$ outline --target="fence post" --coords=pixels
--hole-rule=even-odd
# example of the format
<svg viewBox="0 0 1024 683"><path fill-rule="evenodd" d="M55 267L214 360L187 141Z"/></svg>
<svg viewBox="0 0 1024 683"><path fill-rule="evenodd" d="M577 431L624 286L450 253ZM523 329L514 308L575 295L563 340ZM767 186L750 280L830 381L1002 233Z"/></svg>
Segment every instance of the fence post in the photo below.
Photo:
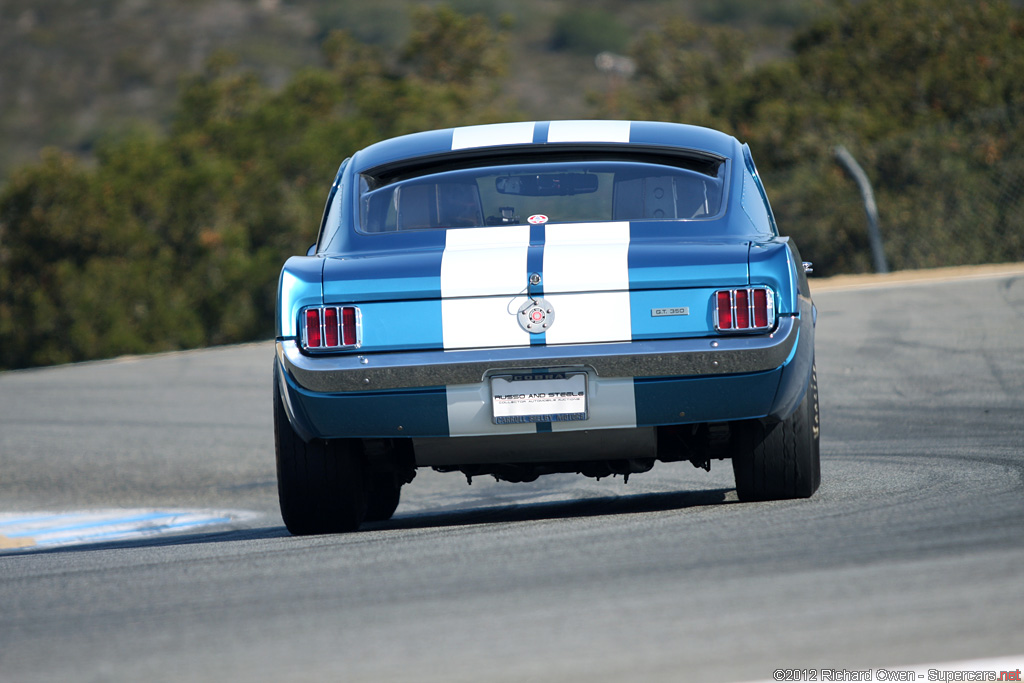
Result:
<svg viewBox="0 0 1024 683"><path fill-rule="evenodd" d="M869 238L875 271L879 273L885 273L889 272L879 228L877 207L870 182L866 174L850 152L842 144L833 148L833 154L837 161L849 174L858 186L867 216Z"/></svg>

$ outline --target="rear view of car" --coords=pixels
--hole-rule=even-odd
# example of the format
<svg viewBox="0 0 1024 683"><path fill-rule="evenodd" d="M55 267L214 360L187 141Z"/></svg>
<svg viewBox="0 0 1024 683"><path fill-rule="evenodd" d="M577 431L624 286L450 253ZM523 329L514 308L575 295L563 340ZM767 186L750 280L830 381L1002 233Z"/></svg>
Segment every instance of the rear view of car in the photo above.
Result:
<svg viewBox="0 0 1024 683"><path fill-rule="evenodd" d="M279 493L284 521L293 534L355 530L362 522L389 519L419 466L525 483L547 473L574 472L593 477L642 473L660 462L686 461L708 469L712 460L731 458L740 499L759 500L811 496L819 485L817 388L813 362L814 310L799 253L791 240L780 235L748 148L721 132L679 124L607 121L554 121L477 126L413 134L371 145L343 162L331 187L316 246L305 256L291 257L282 270L279 289L274 394Z"/></svg>

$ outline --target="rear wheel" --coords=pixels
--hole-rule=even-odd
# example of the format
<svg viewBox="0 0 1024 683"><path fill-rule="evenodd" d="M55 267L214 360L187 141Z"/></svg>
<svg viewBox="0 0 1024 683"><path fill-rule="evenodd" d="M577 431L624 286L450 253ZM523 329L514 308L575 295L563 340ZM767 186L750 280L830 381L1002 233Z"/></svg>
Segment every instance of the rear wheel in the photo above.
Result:
<svg viewBox="0 0 1024 683"><path fill-rule="evenodd" d="M812 364L811 378L804 398L792 415L780 422L753 420L739 425L735 432L735 446L732 460L738 497L743 501L759 501L810 497L820 486L820 451L819 442L820 422L816 370Z"/></svg>
<svg viewBox="0 0 1024 683"><path fill-rule="evenodd" d="M359 440L304 441L292 428L284 408L275 367L274 390L274 426L279 500L282 517L291 534L301 535L355 531L363 521L367 507L364 469Z"/></svg>
<svg viewBox="0 0 1024 683"><path fill-rule="evenodd" d="M371 475L367 496L367 509L364 521L373 522L390 520L396 510L400 500L401 484L396 483L395 476L388 472Z"/></svg>

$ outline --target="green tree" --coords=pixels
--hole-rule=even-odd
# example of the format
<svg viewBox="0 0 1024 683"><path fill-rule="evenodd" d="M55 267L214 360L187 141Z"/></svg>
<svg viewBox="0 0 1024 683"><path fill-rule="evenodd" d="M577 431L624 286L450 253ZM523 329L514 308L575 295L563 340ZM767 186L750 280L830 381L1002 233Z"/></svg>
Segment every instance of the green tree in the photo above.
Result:
<svg viewBox="0 0 1024 683"><path fill-rule="evenodd" d="M625 97L612 99L613 108L602 111L602 115L610 117L676 121L727 129L729 124L722 107L728 100L728 89L744 75L748 56L747 46L742 33L733 28L701 25L676 18L659 30L646 34L632 46L630 52L636 63L636 74Z"/></svg>
<svg viewBox="0 0 1024 683"><path fill-rule="evenodd" d="M731 132L752 145L783 230L795 236L819 274L869 269L864 222L855 189L831 160L832 146L842 143L853 151L874 181L890 266L901 268L1024 259L1019 217L1024 191L1019 161L1024 150L1020 120L1024 110L1024 19L1020 10L1001 0L967 4L958 0L869 0L837 3L836 9L796 34L791 58L755 65L746 60L743 35L733 30L676 22L639 39L631 49L638 66L637 77L616 102L623 110L603 112L708 125Z"/></svg>
<svg viewBox="0 0 1024 683"><path fill-rule="evenodd" d="M354 151L377 140L421 129L490 121L515 116L499 96L504 63L504 38L481 17L465 17L445 7L420 11L408 42L394 57L335 32L324 43L325 66L300 70L279 90L270 89L229 55L217 55L182 85L173 124L166 135L132 129L99 145L94 168L52 149L38 163L17 171L0 194L0 368L47 364L265 338L272 334L277 274L286 256L303 252L314 239L327 190L339 163Z"/></svg>
<svg viewBox="0 0 1024 683"><path fill-rule="evenodd" d="M160 246L160 239L135 218L139 208L123 192L124 185L85 168L68 155L50 149L39 165L17 172L0 197L0 365L11 367L58 363L201 344L204 340L196 315L178 291L171 249Z"/></svg>

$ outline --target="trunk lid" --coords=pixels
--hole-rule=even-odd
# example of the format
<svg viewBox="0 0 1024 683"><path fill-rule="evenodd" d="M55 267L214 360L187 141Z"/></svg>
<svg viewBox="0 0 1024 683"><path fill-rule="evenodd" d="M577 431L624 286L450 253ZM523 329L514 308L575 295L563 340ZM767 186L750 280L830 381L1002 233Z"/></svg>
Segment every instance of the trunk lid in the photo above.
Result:
<svg viewBox="0 0 1024 683"><path fill-rule="evenodd" d="M742 286L748 284L748 241L684 242L677 239L645 239L631 242L628 222L534 226L509 226L448 230L445 246L327 258L324 264L324 302L330 304L357 304L362 312L364 351L439 348L452 349L627 341L639 338L689 337L711 332L710 296L714 288ZM542 327L527 330L526 315L539 315ZM674 309L671 315L656 314L662 309Z"/></svg>

